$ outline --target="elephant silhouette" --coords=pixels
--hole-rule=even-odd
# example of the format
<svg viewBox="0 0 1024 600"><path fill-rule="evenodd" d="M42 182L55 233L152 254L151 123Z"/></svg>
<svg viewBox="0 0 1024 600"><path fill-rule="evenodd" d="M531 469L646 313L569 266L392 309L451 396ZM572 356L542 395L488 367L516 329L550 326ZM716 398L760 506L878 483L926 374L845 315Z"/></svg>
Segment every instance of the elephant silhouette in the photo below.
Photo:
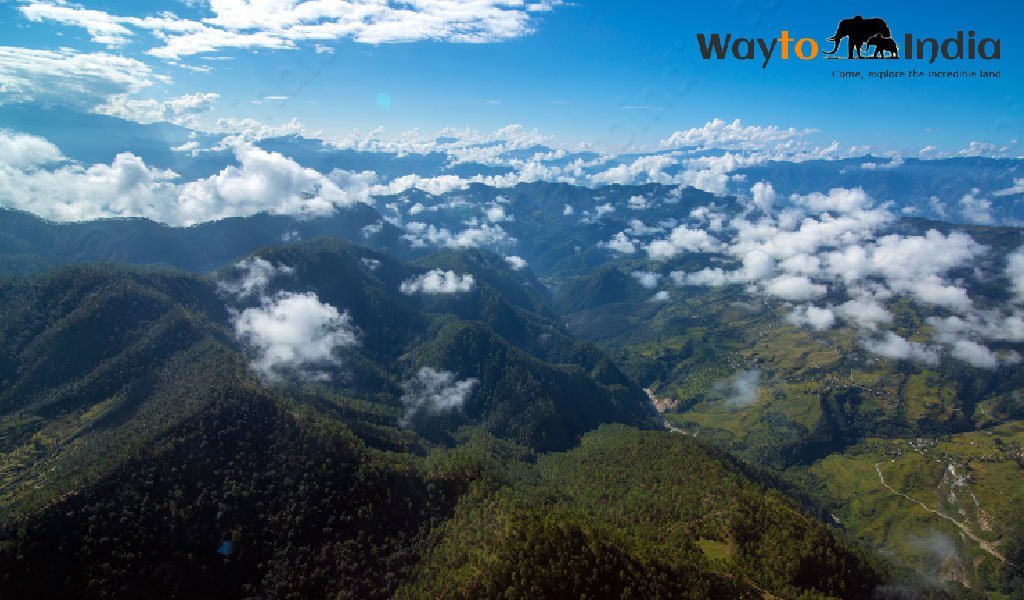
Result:
<svg viewBox="0 0 1024 600"><path fill-rule="evenodd" d="M858 16L840 21L835 34L827 40L834 43L834 48L830 51L825 51L824 54L835 54L838 50L842 39L847 37L848 47L848 58L853 60L855 50L858 58L862 58L861 47L871 38L877 34L889 39L891 33L889 27L882 18L872 18L866 19L858 15Z"/></svg>
<svg viewBox="0 0 1024 600"><path fill-rule="evenodd" d="M884 53L889 51L889 58L899 58L899 48L895 41L890 37L885 37L880 34L876 34L867 41L867 46L876 48L873 55L874 58L885 58Z"/></svg>

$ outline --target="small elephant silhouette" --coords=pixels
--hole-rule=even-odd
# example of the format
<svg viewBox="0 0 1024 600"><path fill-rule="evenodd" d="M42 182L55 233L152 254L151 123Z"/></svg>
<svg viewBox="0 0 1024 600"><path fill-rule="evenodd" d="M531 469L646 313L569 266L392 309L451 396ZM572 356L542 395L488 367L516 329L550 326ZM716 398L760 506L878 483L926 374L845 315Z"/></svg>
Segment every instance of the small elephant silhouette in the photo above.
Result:
<svg viewBox="0 0 1024 600"><path fill-rule="evenodd" d="M899 47L891 37L887 37L880 34L876 34L867 41L867 46L876 48L873 55L874 58L885 58L884 53L889 51L889 58L899 58Z"/></svg>
<svg viewBox="0 0 1024 600"><path fill-rule="evenodd" d="M840 21L835 34L827 40L835 45L831 51L827 50L823 53L831 55L836 54L843 38L847 38L848 48L848 58L853 60L855 52L857 59L861 58L861 48L872 36L879 35L886 37L891 35L890 29L884 20L880 18L870 18L866 19L858 15L852 18Z"/></svg>

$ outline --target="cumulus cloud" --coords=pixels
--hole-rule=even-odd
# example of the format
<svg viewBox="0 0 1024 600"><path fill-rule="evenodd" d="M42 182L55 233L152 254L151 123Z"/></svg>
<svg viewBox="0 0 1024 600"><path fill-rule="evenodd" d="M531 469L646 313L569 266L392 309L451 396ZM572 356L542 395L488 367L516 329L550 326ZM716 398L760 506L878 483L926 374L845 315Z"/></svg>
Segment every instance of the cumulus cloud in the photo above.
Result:
<svg viewBox="0 0 1024 600"><path fill-rule="evenodd" d="M760 148L769 144L783 142L807 135L816 131L811 129L799 130L794 128L782 129L776 126L743 125L739 118L730 123L718 118L716 118L701 127L678 131L661 141L662 148L698 147L703 148L730 148L745 149Z"/></svg>
<svg viewBox="0 0 1024 600"><path fill-rule="evenodd" d="M422 410L433 412L448 412L461 408L468 399L479 380L472 378L457 380L455 373L422 366L413 377L403 382L401 386L403 391L400 400L405 409L401 422L403 426L408 425L413 415Z"/></svg>
<svg viewBox="0 0 1024 600"><path fill-rule="evenodd" d="M960 202L961 214L966 220L977 223L986 224L990 224L994 221L991 213L992 203L988 200L977 196L980 194L980 189L974 188L971 192L962 196Z"/></svg>
<svg viewBox="0 0 1024 600"><path fill-rule="evenodd" d="M519 271L527 266L527 261L519 256L512 255L504 257L505 262L514 270Z"/></svg>
<svg viewBox="0 0 1024 600"><path fill-rule="evenodd" d="M708 267L698 272L673 271L669 276L678 285L720 286L745 283L748 291L800 303L786 318L794 324L820 329L832 328L838 318L861 330L863 346L877 355L935 363L946 348L955 359L990 369L994 360L1005 365L1020 359L1015 353L988 348L985 342L1014 342L1018 331L1024 340L1024 316L1017 310L978 309L963 284L952 275L969 267L984 268L976 261L991 250L964 232L929 230L922 235L882 234L896 219L887 206L877 207L863 189L835 189L826 192L791 196L791 207L752 220L745 214L736 215L723 227L714 252L741 263L739 268ZM928 319L934 330L931 343L910 342L892 332L878 333L894 320L882 303L900 294L920 303L947 309L957 316ZM1024 296L1024 248L1009 256L1004 271L1019 302ZM847 297L836 306L818 307L805 304L828 294ZM704 221L711 213L710 209L700 207L691 211L690 218ZM762 195L771 193L766 183L750 193ZM668 244L653 247L665 249L664 255L672 255Z"/></svg>
<svg viewBox="0 0 1024 600"><path fill-rule="evenodd" d="M778 196L771 183L762 181L754 184L751 189L752 204L766 215L771 215L774 204L778 200Z"/></svg>
<svg viewBox="0 0 1024 600"><path fill-rule="evenodd" d="M625 232L619 232L608 241L599 243L598 246L608 249L621 254L634 254L637 250L636 244L631 239L626 236Z"/></svg>
<svg viewBox="0 0 1024 600"><path fill-rule="evenodd" d="M665 231L665 226L674 227L676 223L675 219L668 221L663 221L655 226L647 226L643 221L636 219L630 220L630 226L623 232L633 236L644 236L653 235Z"/></svg>
<svg viewBox="0 0 1024 600"><path fill-rule="evenodd" d="M757 402L761 375L761 370L753 369L738 372L727 381L716 383L711 390L713 394L723 399L727 406L741 408Z"/></svg>
<svg viewBox="0 0 1024 600"><path fill-rule="evenodd" d="M917 342L911 342L891 331L886 333L879 339L869 338L862 341L862 345L869 351L880 356L893 359L908 359L915 360L929 364L937 364L939 360L938 348Z"/></svg>
<svg viewBox="0 0 1024 600"><path fill-rule="evenodd" d="M263 212L301 216L314 216L330 214L339 206L352 205L367 198L353 196L313 169L303 167L294 161L276 152L269 152L246 143L238 142L232 146L238 166L229 166L216 175L186 184L182 187L177 208L180 222L186 225L231 216L241 216Z"/></svg>
<svg viewBox="0 0 1024 600"><path fill-rule="evenodd" d="M657 273L645 271L635 271L630 274L644 289L653 289L657 287L663 275Z"/></svg>
<svg viewBox="0 0 1024 600"><path fill-rule="evenodd" d="M275 126L252 118L245 118L225 117L217 120L210 132L217 133L235 134L239 138L248 141L258 141L266 138L293 135L306 135L306 130L301 121L296 116L284 123Z"/></svg>
<svg viewBox="0 0 1024 600"><path fill-rule="evenodd" d="M827 291L827 287L822 284L815 284L808 278L804 276L782 275L766 282L765 291L770 295L788 300L799 301L814 299L824 295Z"/></svg>
<svg viewBox="0 0 1024 600"><path fill-rule="evenodd" d="M719 241L701 229L691 229L684 225L679 225L673 229L669 237L653 241L644 248L650 258L657 260L671 258L685 252L710 252L719 248Z"/></svg>
<svg viewBox="0 0 1024 600"><path fill-rule="evenodd" d="M320 302L316 294L312 292L302 293L280 292L271 297L263 297L260 306L234 312L231 319L237 336L251 348L255 355L252 365L255 370L271 380L275 380L294 375L305 378L328 379L330 374L324 370L341 363L336 351L358 345L357 335L348 312L340 312L333 306Z"/></svg>
<svg viewBox="0 0 1024 600"><path fill-rule="evenodd" d="M872 200L862 188L847 189L843 188L833 188L827 194L817 193L802 196L795 194L792 198L794 203L801 204L816 212L827 212L832 211L840 213L855 213L870 207Z"/></svg>
<svg viewBox="0 0 1024 600"><path fill-rule="evenodd" d="M6 165L15 169L25 169L65 160L63 155L57 147L45 139L37 136L22 133L0 130L0 164Z"/></svg>
<svg viewBox="0 0 1024 600"><path fill-rule="evenodd" d="M1012 290L1016 294L1018 301L1024 301L1024 246L1022 246L1009 255L1007 259L1007 265L1005 271L1007 277L1010 281Z"/></svg>
<svg viewBox="0 0 1024 600"><path fill-rule="evenodd" d="M237 279L218 281L218 289L224 293L229 294L240 300L250 296L264 296L270 283L276 276L294 274L294 268L284 265L276 265L261 257L249 257L236 262L233 267L237 274Z"/></svg>
<svg viewBox="0 0 1024 600"><path fill-rule="evenodd" d="M440 269L434 269L426 273L403 281L400 285L400 291L404 294L410 295L419 293L426 294L452 294L471 291L475 282L473 274L457 274L453 271L444 271Z"/></svg>
<svg viewBox="0 0 1024 600"><path fill-rule="evenodd" d="M143 124L164 121L187 126L194 126L197 115L210 111L220 94L199 92L165 100L143 99L133 99L124 93L110 97L107 102L94 108L94 112L113 116Z"/></svg>
<svg viewBox="0 0 1024 600"><path fill-rule="evenodd" d="M112 217L142 216L174 224L179 223L175 210L178 199L178 186L172 182L178 176L174 172L150 167L140 158L130 153L120 153L109 165L99 164L86 167L76 164L64 164L51 168L31 167L23 169L0 163L0 205L34 213L44 218L59 221L79 221Z"/></svg>
<svg viewBox="0 0 1024 600"><path fill-rule="evenodd" d="M516 239L508 235L506 231L499 225L479 224L473 225L462 231L454 234L446 228L415 221L405 225L406 232L402 237L416 247L431 245L458 248L471 248L485 246L508 246L516 243Z"/></svg>
<svg viewBox="0 0 1024 600"><path fill-rule="evenodd" d="M829 308L823 308L811 305L803 305L795 308L787 317L788 321L798 326L807 326L818 331L828 330L833 326L836 320L834 312Z"/></svg>
<svg viewBox="0 0 1024 600"><path fill-rule="evenodd" d="M673 183L673 178L665 173L663 170L678 163L677 159L671 156L657 154L640 156L628 164L624 163L592 175L589 180L592 185L643 183Z"/></svg>
<svg viewBox="0 0 1024 600"><path fill-rule="evenodd" d="M484 209L484 213L489 222L496 223L513 219L510 215L506 214L504 207L499 204L494 204Z"/></svg>
<svg viewBox="0 0 1024 600"><path fill-rule="evenodd" d="M951 355L975 367L989 369L993 369L997 367L999 362L995 354L985 346L969 340L957 340L953 345L951 351Z"/></svg>
<svg viewBox="0 0 1024 600"><path fill-rule="evenodd" d="M0 162L0 205L32 212L45 218L60 221L77 221L116 217L144 217L172 225L187 225L234 216L247 216L262 212L307 217L330 214L339 206L348 206L368 199L365 185L353 185L351 189L343 189L324 176L276 152L268 152L237 139L229 145L239 164L228 166L215 175L182 184L175 183L178 175L172 171L153 168L132 153L121 153L108 165L61 164L53 167L18 167Z"/></svg>
<svg viewBox="0 0 1024 600"><path fill-rule="evenodd" d="M854 323L858 327L866 329L875 329L878 325L892 323L892 315L876 300L872 298L853 298L836 307L835 312L839 317Z"/></svg>

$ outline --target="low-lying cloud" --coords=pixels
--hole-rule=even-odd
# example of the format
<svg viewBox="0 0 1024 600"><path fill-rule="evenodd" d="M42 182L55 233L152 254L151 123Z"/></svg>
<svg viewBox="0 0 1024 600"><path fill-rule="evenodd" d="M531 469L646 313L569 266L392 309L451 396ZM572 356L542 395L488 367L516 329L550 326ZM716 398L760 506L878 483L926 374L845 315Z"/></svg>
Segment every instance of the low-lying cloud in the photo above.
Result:
<svg viewBox="0 0 1024 600"><path fill-rule="evenodd" d="M473 378L457 380L455 373L422 366L415 375L401 384L403 392L400 400L404 408L401 424L405 426L418 411L426 410L432 413L453 411L462 407L480 380Z"/></svg>
<svg viewBox="0 0 1024 600"><path fill-rule="evenodd" d="M403 281L400 285L400 291L404 294L410 295L415 294L453 294L471 291L476 281L472 274L458 274L450 270L434 269L426 273Z"/></svg>
<svg viewBox="0 0 1024 600"><path fill-rule="evenodd" d="M357 333L349 314L319 300L315 293L279 292L272 296L262 298L259 306L233 312L231 319L236 335L254 351L252 366L256 371L271 380L293 377L322 380L330 379L330 373L326 370L340 364L339 350L358 345Z"/></svg>
<svg viewBox="0 0 1024 600"><path fill-rule="evenodd" d="M276 265L261 257L249 257L235 263L234 267L238 275L237 279L218 281L218 289L224 293L230 294L240 300L253 295L263 297L266 293L270 283L276 276L293 274L294 269L285 265Z"/></svg>
<svg viewBox="0 0 1024 600"><path fill-rule="evenodd" d="M711 391L714 395L721 398L728 407L738 408L748 406L756 402L758 398L761 370L753 369L738 372L728 380L714 385Z"/></svg>

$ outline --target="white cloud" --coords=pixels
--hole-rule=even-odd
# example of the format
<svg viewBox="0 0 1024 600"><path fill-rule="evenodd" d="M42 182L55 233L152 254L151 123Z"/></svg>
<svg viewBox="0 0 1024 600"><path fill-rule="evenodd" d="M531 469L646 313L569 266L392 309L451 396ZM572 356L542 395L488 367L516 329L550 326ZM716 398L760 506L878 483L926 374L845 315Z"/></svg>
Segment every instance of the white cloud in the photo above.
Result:
<svg viewBox="0 0 1024 600"><path fill-rule="evenodd" d="M1018 301L1024 301L1024 247L1023 245L1007 257L1007 265L1005 271L1007 277L1011 283L1011 288L1017 297Z"/></svg>
<svg viewBox="0 0 1024 600"><path fill-rule="evenodd" d="M643 183L673 183L673 178L664 173L664 169L678 163L675 158L665 155L647 155L636 158L631 164L621 164L590 176L589 181L593 185Z"/></svg>
<svg viewBox="0 0 1024 600"><path fill-rule="evenodd" d="M402 237L418 248L429 244L457 248L471 248L485 246L506 246L516 243L515 238L509 236L505 230L499 225L480 224L472 226L454 235L447 228L440 228L434 225L415 221L405 225L406 233Z"/></svg>
<svg viewBox="0 0 1024 600"><path fill-rule="evenodd" d="M657 273L645 271L635 271L630 274L644 289L653 289L657 287L663 275Z"/></svg>
<svg viewBox="0 0 1024 600"><path fill-rule="evenodd" d="M677 285L690 285L718 287L731 283L736 283L735 279L720 268L707 268L695 273L688 273L681 271L671 271L670 276Z"/></svg>
<svg viewBox="0 0 1024 600"><path fill-rule="evenodd" d="M671 297L670 293L666 290L662 290L653 295L650 299L651 302L660 303L669 301Z"/></svg>
<svg viewBox="0 0 1024 600"><path fill-rule="evenodd" d="M881 339L867 339L862 341L862 345L869 351L875 354L892 359L908 359L915 360L929 364L937 364L939 359L938 349L918 342L911 342L892 332L886 332Z"/></svg>
<svg viewBox="0 0 1024 600"><path fill-rule="evenodd" d="M130 153L118 154L110 165L99 164L86 167L76 164L63 164L51 169L35 168L22 169L0 163L0 205L29 211L45 218L60 221L77 221L115 217L144 217L172 225L186 225L234 216L247 216L261 212L299 216L329 215L337 206L348 206L368 199L365 182L344 190L314 170L305 168L280 154L266 151L237 140L229 145L240 164L227 167L215 175L183 184L176 184L177 173L156 169L145 164L142 159Z"/></svg>
<svg viewBox="0 0 1024 600"><path fill-rule="evenodd" d="M957 340L953 345L951 351L951 355L975 367L989 369L993 369L999 366L999 362L995 354L985 346L969 340Z"/></svg>
<svg viewBox="0 0 1024 600"><path fill-rule="evenodd" d="M814 276L819 274L821 267L821 260L818 256L809 254L795 254L780 261L778 265L781 270L789 274L810 276Z"/></svg>
<svg viewBox="0 0 1024 600"><path fill-rule="evenodd" d="M232 322L237 336L251 347L255 353L252 368L270 379L278 379L293 374L306 378L324 379L330 376L323 369L339 364L337 350L358 345L356 332L347 312L340 312L333 306L320 302L316 294L309 292L303 294L280 292L272 297L263 299L260 306L245 309L232 315Z"/></svg>
<svg viewBox="0 0 1024 600"><path fill-rule="evenodd" d="M846 214L859 212L871 207L871 199L862 188L847 189L843 188L832 188L828 194L814 193L804 196L796 195L792 196L792 202L801 204L816 212L836 212Z"/></svg>
<svg viewBox="0 0 1024 600"><path fill-rule="evenodd" d="M964 195L960 200L961 213L964 218L972 222L984 224L989 224L993 222L991 211L992 206L991 201L977 196L980 192L979 188L975 188L969 193Z"/></svg>
<svg viewBox="0 0 1024 600"><path fill-rule="evenodd" d="M297 117L279 125L270 125L251 118L244 118L240 119L232 117L218 119L211 132L220 133L236 134L246 141L256 141L271 137L276 137L292 135L305 135L306 131L304 126Z"/></svg>
<svg viewBox="0 0 1024 600"><path fill-rule="evenodd" d="M76 164L63 165L53 169L33 168L26 170L0 165L0 205L31 212L45 218L58 221L79 221L112 217L143 216L160 220L172 216L177 200L177 186L171 181L178 176L171 171L163 171L148 166L140 158L129 153L123 153L116 156L110 165L98 164L86 168Z"/></svg>
<svg viewBox="0 0 1024 600"><path fill-rule="evenodd" d="M752 201L754 206L761 210L764 215L770 215L774 204L778 199L778 195L770 182L759 181L752 186L751 191Z"/></svg>
<svg viewBox="0 0 1024 600"><path fill-rule="evenodd" d="M152 55L168 59L231 48L293 49L299 42L313 41L318 52L328 47L319 42L347 39L368 44L408 42L428 40L456 43L477 43L498 42L528 35L534 30L536 16L560 4L560 0L541 0L530 4L495 0L481 0L467 3L442 0L421 0L412 4L397 4L384 0L351 1L291 0L264 0L256 8L250 0L210 0L209 9L213 16L199 21L184 19L166 11L155 17L124 17L54 1L36 0L21 7L22 13L31 20L45 20L85 28L95 42L115 46L127 44L135 29L150 31L163 45L148 50Z"/></svg>
<svg viewBox="0 0 1024 600"><path fill-rule="evenodd" d="M440 269L434 269L426 273L401 282L400 291L404 294L410 295L419 293L428 294L452 294L471 291L475 282L472 274L457 274L453 271L444 271Z"/></svg>
<svg viewBox="0 0 1024 600"><path fill-rule="evenodd" d="M976 141L971 141L968 146L957 153L959 156L972 157L977 157L981 156L997 158L1008 157L1015 157L1016 149L1016 143L1001 146L993 143Z"/></svg>
<svg viewBox="0 0 1024 600"><path fill-rule="evenodd" d="M644 210L650 208L650 204L644 196L640 195L634 195L629 198L627 202L627 206L632 210Z"/></svg>
<svg viewBox="0 0 1024 600"><path fill-rule="evenodd" d="M124 46L132 35L131 31L120 23L118 19L104 12L66 4L58 0L54 3L46 2L31 2L19 8L28 21L39 22L46 20L56 21L66 25L85 28L94 42L112 47Z"/></svg>
<svg viewBox="0 0 1024 600"><path fill-rule="evenodd" d="M721 196L725 195L728 191L728 184L731 178L725 173L705 169L701 170L686 170L672 180L678 182L690 187L710 193Z"/></svg>
<svg viewBox="0 0 1024 600"><path fill-rule="evenodd" d="M652 235L663 232L665 228L664 224L672 223L670 226L674 227L676 222L674 219L668 222L665 221L661 222L656 226L646 226L642 220L634 219L630 221L630 225L624 232L624 233L635 236L643 236Z"/></svg>
<svg viewBox="0 0 1024 600"><path fill-rule="evenodd" d="M892 315L874 299L868 298L853 298L835 308L835 313L840 317L852 322L860 328L869 329L874 329L881 324L887 324L892 322Z"/></svg>
<svg viewBox="0 0 1024 600"><path fill-rule="evenodd" d="M0 130L0 163L20 170L65 160L59 149L54 145L45 139L37 136L22 133Z"/></svg>
<svg viewBox="0 0 1024 600"><path fill-rule="evenodd" d="M454 373L422 366L415 375L402 383L403 394L400 399L405 409L401 422L403 426L407 425L414 414L421 410L425 409L431 412L451 411L462 407L480 380L473 378L458 381Z"/></svg>
<svg viewBox="0 0 1024 600"><path fill-rule="evenodd" d="M766 282L765 291L770 295L793 301L804 301L820 297L827 292L827 286L820 284L815 284L809 278L802 276L782 275Z"/></svg>
<svg viewBox="0 0 1024 600"><path fill-rule="evenodd" d="M504 207L499 204L495 204L484 209L484 213L486 217L490 222L495 223L513 220L512 216L506 214Z"/></svg>
<svg viewBox="0 0 1024 600"><path fill-rule="evenodd" d="M15 102L32 102L61 105L88 111L117 95L134 93L154 84L154 79L159 79L145 63L130 58L104 53L80 53L70 49L55 51L0 46L0 104Z"/></svg>
<svg viewBox="0 0 1024 600"><path fill-rule="evenodd" d="M512 255L504 257L504 259L514 271L519 271L527 266L527 261L519 256Z"/></svg>
<svg viewBox="0 0 1024 600"><path fill-rule="evenodd" d="M160 121L165 121L188 126L195 126L195 117L212 109L214 102L219 98L219 94L200 92L166 100L132 99L124 94L112 96L106 103L96 107L95 112L145 124Z"/></svg>
<svg viewBox="0 0 1024 600"><path fill-rule="evenodd" d="M784 129L774 126L742 125L740 118L728 123L718 117L701 127L674 132L670 137L661 141L661 147L666 148L695 147L706 148L728 148L751 149L764 147L769 144L783 142L805 136L815 131L810 129L798 130L794 128Z"/></svg>
<svg viewBox="0 0 1024 600"><path fill-rule="evenodd" d="M671 258L684 252L710 252L719 248L719 241L701 229L691 229L684 225L679 225L673 229L668 238L653 241L646 246L645 250L650 258L657 260Z"/></svg>
<svg viewBox="0 0 1024 600"><path fill-rule="evenodd" d="M1015 178L1012 186L1004 189L992 192L992 196L1000 197L1013 195L1024 194L1024 178Z"/></svg>
<svg viewBox="0 0 1024 600"><path fill-rule="evenodd" d="M264 212L302 216L314 216L330 214L339 206L349 206L368 199L342 189L313 169L306 168L279 153L266 151L246 143L238 142L233 145L233 151L240 165L227 167L219 173L208 178L187 183L182 187L177 208L179 224L189 224L232 216L241 216Z"/></svg>
<svg viewBox="0 0 1024 600"><path fill-rule="evenodd" d="M598 246L608 249L621 254L632 254L636 252L637 248L635 243L626 236L625 232L619 232L608 241L599 243Z"/></svg>
<svg viewBox="0 0 1024 600"><path fill-rule="evenodd" d="M234 269L238 271L239 277L235 280L222 281L218 282L218 288L223 292L234 296L240 300L250 296L256 295L263 297L266 293L271 280L280 275L288 275L294 273L294 268L284 265L275 265L261 257L249 257L235 263Z"/></svg>
<svg viewBox="0 0 1024 600"><path fill-rule="evenodd" d="M900 281L900 289L910 290L922 303L945 307L951 310L963 312L971 308L972 302L964 289L951 285L944 284L938 276L930 275L921 280L908 283Z"/></svg>
<svg viewBox="0 0 1024 600"><path fill-rule="evenodd" d="M718 383L713 386L712 391L715 395L722 397L728 406L739 408L747 406L757 402L761 375L760 370L754 369L739 372L727 381Z"/></svg>
<svg viewBox="0 0 1024 600"><path fill-rule="evenodd" d="M822 308L811 305L803 305L795 308L787 317L788 321L798 326L807 326L818 331L829 330L834 324L836 319L833 311L829 308Z"/></svg>
<svg viewBox="0 0 1024 600"><path fill-rule="evenodd" d="M569 204L565 204L562 212L563 216L568 216L573 215L574 211L573 207Z"/></svg>

